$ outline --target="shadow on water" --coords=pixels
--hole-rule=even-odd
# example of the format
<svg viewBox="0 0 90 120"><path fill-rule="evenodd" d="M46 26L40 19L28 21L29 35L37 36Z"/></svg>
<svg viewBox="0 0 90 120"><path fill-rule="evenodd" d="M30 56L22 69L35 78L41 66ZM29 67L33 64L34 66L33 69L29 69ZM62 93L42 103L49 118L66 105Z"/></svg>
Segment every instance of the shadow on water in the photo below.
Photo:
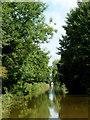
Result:
<svg viewBox="0 0 90 120"><path fill-rule="evenodd" d="M52 118L58 118L58 120L64 120L61 118L88 118L88 97L82 96L76 96L66 95L62 95L60 94L60 90L52 87L47 92L37 97L32 99L33 100L28 99L24 100L26 99L21 100L21 98L18 102L17 100L16 103L12 103L8 116L5 116L5 112L3 116L5 118L47 118L48 120Z"/></svg>

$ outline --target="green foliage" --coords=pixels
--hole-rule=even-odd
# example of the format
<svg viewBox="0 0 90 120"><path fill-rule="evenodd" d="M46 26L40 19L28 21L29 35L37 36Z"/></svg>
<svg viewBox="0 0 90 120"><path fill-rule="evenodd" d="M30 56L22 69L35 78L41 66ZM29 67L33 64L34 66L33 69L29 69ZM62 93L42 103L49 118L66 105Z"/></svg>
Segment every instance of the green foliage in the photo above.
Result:
<svg viewBox="0 0 90 120"><path fill-rule="evenodd" d="M10 103L4 99L2 100L3 104L2 109L2 117L5 118L11 118L11 116L14 118L22 118L20 119L25 118L46 118L50 116L50 114L49 110L48 105L50 102L50 101L47 94L42 94L44 95L41 95L37 97L34 97L36 98L29 100L31 99L26 99L26 96L22 96L22 97L20 96L16 97L18 96L14 96L13 99L10 100ZM14 110L15 112L12 111Z"/></svg>
<svg viewBox="0 0 90 120"><path fill-rule="evenodd" d="M48 52L46 52L40 49L40 44L46 42L48 42L48 39L51 39L53 35L56 30L55 30L47 24L45 22L45 18L43 14L44 11L47 7L45 3L39 2L6 2L2 3L2 33L3 37L2 42L2 47L3 55L2 53L3 61L3 66L5 66L8 71L7 78L3 78L3 87L7 87L9 91L12 87L12 86L16 85L16 88L13 89L17 90L15 89L18 88L19 80L21 83L21 89L19 85L20 92L23 89L24 92L24 88L22 86L26 81L26 83L41 82L47 82L49 79L50 74L51 70L48 66L49 61Z"/></svg>
<svg viewBox="0 0 90 120"><path fill-rule="evenodd" d="M43 83L42 82L36 83L35 82L32 84L26 83L28 82L23 83L22 81L20 82L18 81L17 85L14 85L14 89L12 90L11 91L12 94L16 94L18 96L22 96L20 95L24 96L24 95L30 98L35 97L36 97L43 92L47 90L48 90L49 86L49 84Z"/></svg>
<svg viewBox="0 0 90 120"><path fill-rule="evenodd" d="M66 87L68 88L70 93L75 94L86 94L87 92L87 88L90 88L90 82L89 78L90 72L89 67L90 69L90 59L89 55L90 51L90 28L89 30L90 22L89 20L90 16L90 2L82 2L78 3L78 7L77 8L73 10L73 9L67 14L66 21L66 25L63 26L66 32L66 35L62 35L62 39L59 40L60 47L58 48L59 52L60 55L61 53L61 61L60 61L58 66L59 78L61 78L60 82L63 83L65 83Z"/></svg>
<svg viewBox="0 0 90 120"><path fill-rule="evenodd" d="M59 60L57 59L53 61L52 66L52 79L54 83L54 84L59 85L60 84L59 79L58 71L58 67L57 67L59 63Z"/></svg>
<svg viewBox="0 0 90 120"><path fill-rule="evenodd" d="M63 94L67 94L69 92L65 85L66 84L62 84L61 86L61 90Z"/></svg>
<svg viewBox="0 0 90 120"><path fill-rule="evenodd" d="M6 99L6 100L10 101L10 100L13 96L14 95L9 92L8 91L8 90L5 86L4 88L5 94L2 99Z"/></svg>

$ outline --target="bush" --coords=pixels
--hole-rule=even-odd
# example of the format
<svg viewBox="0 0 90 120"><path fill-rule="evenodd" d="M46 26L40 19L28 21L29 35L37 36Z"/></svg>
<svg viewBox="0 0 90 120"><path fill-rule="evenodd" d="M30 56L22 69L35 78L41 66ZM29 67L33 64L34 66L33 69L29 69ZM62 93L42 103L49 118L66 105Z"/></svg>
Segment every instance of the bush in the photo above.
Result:
<svg viewBox="0 0 90 120"><path fill-rule="evenodd" d="M12 93L18 95L18 96L23 95L28 95L30 98L34 96L35 97L36 97L40 94L47 90L49 88L49 84L43 83L36 83L30 84L28 83L18 82L17 85L14 85L14 89L13 89Z"/></svg>

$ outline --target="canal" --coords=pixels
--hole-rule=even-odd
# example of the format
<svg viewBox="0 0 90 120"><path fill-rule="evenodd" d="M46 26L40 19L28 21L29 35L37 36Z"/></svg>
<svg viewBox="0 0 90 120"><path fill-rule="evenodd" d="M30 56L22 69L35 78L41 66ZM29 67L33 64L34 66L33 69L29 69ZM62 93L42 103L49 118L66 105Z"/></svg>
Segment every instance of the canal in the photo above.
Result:
<svg viewBox="0 0 90 120"><path fill-rule="evenodd" d="M5 112L3 116L5 118L47 118L49 120L51 118L58 118L58 120L62 120L64 118L88 118L88 98L87 96L71 95L62 95L60 94L60 90L55 88L51 87L47 92L37 97L32 99L33 100L28 99L28 98L23 100L21 99L20 98L18 102L17 100L15 104L11 104L11 108L8 111L8 116L7 113L5 117Z"/></svg>

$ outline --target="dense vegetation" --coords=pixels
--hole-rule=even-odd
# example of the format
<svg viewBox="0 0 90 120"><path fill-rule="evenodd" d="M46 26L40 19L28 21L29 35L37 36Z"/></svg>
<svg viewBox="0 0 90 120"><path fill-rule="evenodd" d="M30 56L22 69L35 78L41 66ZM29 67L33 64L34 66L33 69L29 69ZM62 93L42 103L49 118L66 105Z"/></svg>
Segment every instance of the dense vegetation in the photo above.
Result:
<svg viewBox="0 0 90 120"><path fill-rule="evenodd" d="M2 49L3 53L2 56L3 60L2 67L3 65L2 70L3 84L2 82L3 90L3 94L5 91L5 89L10 91L14 91L14 93L17 91L21 91L25 94L27 94L27 87L30 87L30 84L34 84L34 82L48 82L50 75L51 71L51 67L48 67L49 60L48 53L50 52L46 52L43 50L41 50L40 45L41 44L45 42L49 42L47 41L52 38L53 34L57 31L51 27L46 23L45 22L45 17L43 14L43 13L47 7L45 3L39 2L2 2L2 36L3 34L2 43ZM51 18L50 21L51 22L52 22Z"/></svg>
<svg viewBox="0 0 90 120"><path fill-rule="evenodd" d="M79 2L77 8L71 10L70 13L67 13L66 21L66 25L63 26L64 30L65 28L66 34L64 35L62 35L62 39L59 40L60 47L58 49L58 54L61 55L61 60L57 63L57 71L56 75L57 79L60 83L65 83L65 84L69 91L69 93L74 94L87 94L90 87L90 51L90 28L89 30L90 23L89 18L90 20L90 2ZM52 71L55 71L55 67L54 70ZM54 73L53 77L55 75Z"/></svg>
<svg viewBox="0 0 90 120"><path fill-rule="evenodd" d="M58 75L59 77L58 73L59 74L57 65L60 60L59 59L55 59L52 64L52 82L53 80L54 84L59 85L60 83L60 82Z"/></svg>
<svg viewBox="0 0 90 120"><path fill-rule="evenodd" d="M35 83L44 82L48 83L50 76L51 71L51 67L49 66L48 65L49 61L49 57L48 56L49 52L46 52L40 48L40 44L47 42L49 42L48 40L52 38L54 33L54 32L58 31L51 27L46 23L45 22L45 17L43 14L47 7L45 3L39 2L2 2L2 36L3 34L2 41L2 47L0 42L0 49L2 48L3 53L2 56L3 61L2 66L2 74L3 80L2 87L3 93L5 93L5 91L10 91L13 93L18 93L22 92L27 95L30 89L31 91L32 85L36 87ZM90 16L90 2L78 2L78 7L74 9L71 10L70 13L67 13L66 21L66 25L63 26L67 34L63 35L62 34L62 39L59 40L60 47L58 49L58 54L62 56L60 60L55 60L53 63L52 74L52 78L55 84L65 84L69 91L69 93L76 94L85 94L88 92L88 88L90 88L89 73L90 75L90 59L89 55L90 51L90 38L89 40L90 34L90 28L89 30L90 22L89 20ZM50 22L52 22L52 19L50 19ZM26 89L29 88L29 90ZM0 75L1 77L1 72Z"/></svg>

